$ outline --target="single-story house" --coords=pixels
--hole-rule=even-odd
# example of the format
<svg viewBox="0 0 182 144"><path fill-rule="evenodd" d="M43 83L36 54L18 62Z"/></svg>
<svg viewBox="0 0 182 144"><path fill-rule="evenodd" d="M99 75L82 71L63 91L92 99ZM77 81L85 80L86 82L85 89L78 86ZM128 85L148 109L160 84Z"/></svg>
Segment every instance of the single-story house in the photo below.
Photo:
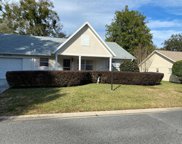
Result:
<svg viewBox="0 0 182 144"><path fill-rule="evenodd" d="M7 71L24 70L71 70L75 71L79 70L88 70L107 71L111 71L112 67L114 67L119 70L120 63L123 59L127 59L131 60L136 58L130 54L116 43L114 42L104 42L101 38L93 28L87 21L73 34L68 38L54 38L50 37L30 36L11 34L0 34L0 79L4 79Z"/></svg>
<svg viewBox="0 0 182 144"><path fill-rule="evenodd" d="M172 51L160 50L156 50L152 52L147 58L142 61L139 65L140 72L159 72L164 73L164 77L163 80L166 81L178 81L176 77L173 75L172 74L172 68L173 64L177 61L182 60L182 52Z"/></svg>

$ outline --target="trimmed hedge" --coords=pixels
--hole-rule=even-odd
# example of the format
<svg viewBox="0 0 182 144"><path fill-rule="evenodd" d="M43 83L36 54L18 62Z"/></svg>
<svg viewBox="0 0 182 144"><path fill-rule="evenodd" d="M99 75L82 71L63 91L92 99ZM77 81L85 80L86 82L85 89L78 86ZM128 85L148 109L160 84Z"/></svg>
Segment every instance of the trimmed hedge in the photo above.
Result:
<svg viewBox="0 0 182 144"><path fill-rule="evenodd" d="M6 73L6 77L8 82L11 87L59 87L74 86L87 84L92 82L91 81L90 74L87 72L77 72L59 71L11 71L13 72L8 72Z"/></svg>
<svg viewBox="0 0 182 144"><path fill-rule="evenodd" d="M111 73L112 72L101 72L97 71L99 72L89 72L91 73L92 81L94 84L97 80L98 76L100 76L100 82L103 83L111 83L111 76L113 75L113 81L114 84L120 84L137 85L155 85L160 84L161 81L164 75L163 73L144 72L113 72L113 74Z"/></svg>
<svg viewBox="0 0 182 144"><path fill-rule="evenodd" d="M129 72L116 72L96 71L81 71L83 72L73 71L12 71L6 73L7 80L10 86L13 87L59 87L74 86L87 84L92 83L96 83L98 79L99 76L100 78L100 83L111 83L111 76L113 76L113 83L116 84L120 84L141 85L155 85L160 84L161 81L163 77L163 73L149 73Z"/></svg>

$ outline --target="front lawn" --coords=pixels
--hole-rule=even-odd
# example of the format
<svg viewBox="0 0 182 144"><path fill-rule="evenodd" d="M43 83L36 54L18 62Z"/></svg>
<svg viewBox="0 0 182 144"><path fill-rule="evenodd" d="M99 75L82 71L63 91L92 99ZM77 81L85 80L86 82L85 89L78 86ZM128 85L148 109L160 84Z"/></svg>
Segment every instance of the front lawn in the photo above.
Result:
<svg viewBox="0 0 182 144"><path fill-rule="evenodd" d="M14 115L31 114L56 113L67 112L90 111L116 110L131 109L153 108L176 107L182 107L182 85L166 82L162 82L162 85L152 86L143 86L121 85L114 85L115 90L113 91L110 90L110 84L90 84L82 86L71 87L59 88L38 88L16 89L10 89L4 93L0 95L0 115Z"/></svg>

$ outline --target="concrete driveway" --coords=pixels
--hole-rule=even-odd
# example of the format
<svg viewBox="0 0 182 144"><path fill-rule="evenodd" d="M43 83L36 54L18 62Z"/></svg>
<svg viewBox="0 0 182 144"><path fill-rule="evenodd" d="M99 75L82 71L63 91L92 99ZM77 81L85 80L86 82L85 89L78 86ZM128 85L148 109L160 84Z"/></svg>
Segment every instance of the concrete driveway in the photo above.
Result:
<svg viewBox="0 0 182 144"><path fill-rule="evenodd" d="M182 144L182 110L177 110L179 111L146 113L144 114L141 113L137 114L128 114L104 116L92 117L63 119L63 118L46 119L32 120L26 120L4 121L0 122L0 143L5 144Z"/></svg>
<svg viewBox="0 0 182 144"><path fill-rule="evenodd" d="M8 84L6 80L7 79L0 79L0 94L4 91L9 88Z"/></svg>

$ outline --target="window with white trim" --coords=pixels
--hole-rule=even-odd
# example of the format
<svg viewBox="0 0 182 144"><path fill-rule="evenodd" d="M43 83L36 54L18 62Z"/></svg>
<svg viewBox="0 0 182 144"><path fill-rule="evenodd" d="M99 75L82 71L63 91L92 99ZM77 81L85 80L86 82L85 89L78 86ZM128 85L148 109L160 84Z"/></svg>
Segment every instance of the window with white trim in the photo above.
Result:
<svg viewBox="0 0 182 144"><path fill-rule="evenodd" d="M81 37L81 45L84 46L89 46L90 42L90 40L89 35L83 34Z"/></svg>
<svg viewBox="0 0 182 144"><path fill-rule="evenodd" d="M48 67L49 65L49 58L40 58L40 64L38 65L43 66L44 66Z"/></svg>
<svg viewBox="0 0 182 144"><path fill-rule="evenodd" d="M88 60L82 59L81 62L81 69L84 70L93 70L93 61L92 60Z"/></svg>

